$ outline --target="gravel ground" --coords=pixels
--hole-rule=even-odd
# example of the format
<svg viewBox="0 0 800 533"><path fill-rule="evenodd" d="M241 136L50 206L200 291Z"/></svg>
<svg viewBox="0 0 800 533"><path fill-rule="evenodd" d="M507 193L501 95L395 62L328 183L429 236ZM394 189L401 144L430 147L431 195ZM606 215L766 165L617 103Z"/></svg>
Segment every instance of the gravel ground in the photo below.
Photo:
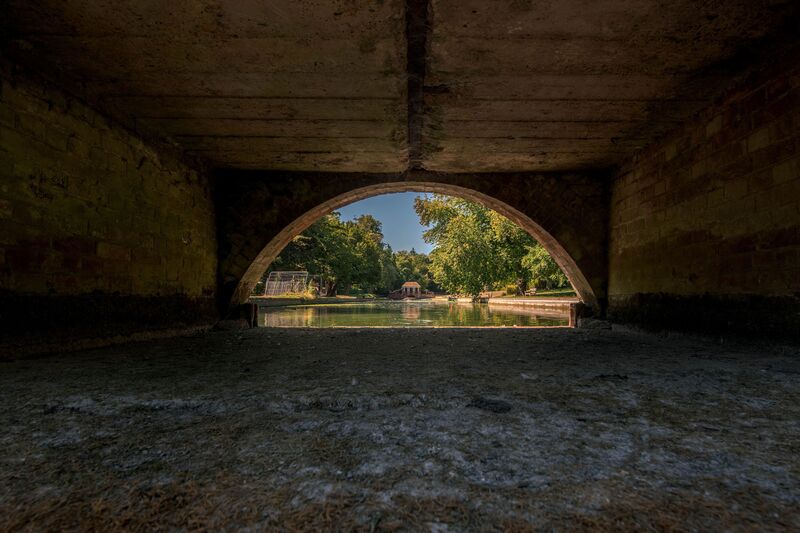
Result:
<svg viewBox="0 0 800 533"><path fill-rule="evenodd" d="M616 331L548 330L261 330L221 332L0 364L0 530L122 530L185 529L427 531L577 529L800 530L800 348L720 343L684 338L663 338Z"/></svg>

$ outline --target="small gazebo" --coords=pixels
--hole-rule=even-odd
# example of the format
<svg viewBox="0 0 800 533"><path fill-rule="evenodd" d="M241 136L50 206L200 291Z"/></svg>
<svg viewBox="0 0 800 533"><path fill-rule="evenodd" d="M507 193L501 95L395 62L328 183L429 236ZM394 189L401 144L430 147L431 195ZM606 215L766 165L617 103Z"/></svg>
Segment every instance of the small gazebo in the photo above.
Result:
<svg viewBox="0 0 800 533"><path fill-rule="evenodd" d="M421 287L419 283L414 281L408 281L402 284L400 291L403 297L419 297L422 292Z"/></svg>

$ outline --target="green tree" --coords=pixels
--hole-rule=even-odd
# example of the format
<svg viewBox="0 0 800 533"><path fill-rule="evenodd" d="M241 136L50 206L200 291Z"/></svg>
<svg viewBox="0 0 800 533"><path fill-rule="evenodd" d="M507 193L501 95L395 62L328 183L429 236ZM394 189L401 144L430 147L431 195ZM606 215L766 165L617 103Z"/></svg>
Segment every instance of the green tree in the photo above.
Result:
<svg viewBox="0 0 800 533"><path fill-rule="evenodd" d="M339 284L344 280L349 279L353 260L347 246L347 233L337 213L323 217L291 241L272 264L270 270L306 270L314 276L319 276L322 280L324 286L323 290L336 291Z"/></svg>
<svg viewBox="0 0 800 533"><path fill-rule="evenodd" d="M529 285L563 286L567 283L566 278L543 247L522 229L497 212L470 201L439 195L428 197L418 197L415 201L415 209L422 224L428 227L423 236L425 240L436 247L430 255L430 269L436 282L449 292L476 296L482 291L503 284L515 283L521 291ZM557 273L552 271L554 265Z"/></svg>
<svg viewBox="0 0 800 533"><path fill-rule="evenodd" d="M323 217L294 239L273 263L272 270L305 270L322 281L322 290L330 295L351 290L384 294L398 288L403 281L417 281L424 290L444 290L453 293L477 295L485 289L513 283L522 291L531 284L543 288L554 288L567 285L566 278L545 249L519 227L498 213L475 203L456 198L436 195L428 198L418 197L415 202L415 209L423 225L428 226L423 238L435 246L431 255L419 254L415 250L394 252L384 241L381 223L368 214L349 221L342 221L338 212ZM262 284L255 290L264 290Z"/></svg>
<svg viewBox="0 0 800 533"><path fill-rule="evenodd" d="M396 284L397 274L390 248L383 241L383 236L380 222L370 215L364 215L351 221L342 221L339 214L335 212L323 217L294 239L281 253L272 266L271 270L307 270L311 275L321 277L324 293L331 295L352 289L367 292L374 292L382 289L388 292Z"/></svg>
<svg viewBox="0 0 800 533"><path fill-rule="evenodd" d="M396 289L403 281L414 281L418 282L423 290L435 291L440 289L434 281L430 268L431 260L426 254L418 253L413 249L410 251L399 251L394 254L394 260L398 270L400 279Z"/></svg>
<svg viewBox="0 0 800 533"><path fill-rule="evenodd" d="M569 286L569 282L566 276L549 253L544 248L541 244L537 243L533 246L527 246L528 251L522 259L521 265L528 271L530 278L538 288L552 289Z"/></svg>
<svg viewBox="0 0 800 533"><path fill-rule="evenodd" d="M343 271L348 275L342 279L344 288L352 288L365 292L373 292L379 285L381 281L381 259L384 246L380 222L370 215L364 215L352 221L344 222L344 226L347 236L346 244L351 260L349 270Z"/></svg>
<svg viewBox="0 0 800 533"><path fill-rule="evenodd" d="M402 282L402 276L397 266L395 259L395 254L387 244L381 257L381 280L379 288L376 292L384 295L399 287Z"/></svg>

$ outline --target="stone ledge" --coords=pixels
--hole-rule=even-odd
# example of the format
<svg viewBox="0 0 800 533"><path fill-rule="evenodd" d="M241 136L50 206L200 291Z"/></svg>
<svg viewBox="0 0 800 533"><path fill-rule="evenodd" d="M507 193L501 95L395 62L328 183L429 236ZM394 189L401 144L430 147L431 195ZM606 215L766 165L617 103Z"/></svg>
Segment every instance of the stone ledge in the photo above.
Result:
<svg viewBox="0 0 800 533"><path fill-rule="evenodd" d="M16 352L28 354L62 351L113 344L150 336L172 336L209 327L218 319L215 298L191 298L185 295L155 296L136 296L97 292L75 295L41 295L0 290L0 322L3 326L0 332L0 358Z"/></svg>
<svg viewBox="0 0 800 533"><path fill-rule="evenodd" d="M615 323L635 325L649 331L674 331L735 337L767 337L800 342L800 296L767 296L752 294L726 294L678 295L659 293L639 293L631 295L615 295L610 298L608 316Z"/></svg>
<svg viewBox="0 0 800 533"><path fill-rule="evenodd" d="M0 361L8 361L16 359L35 357L58 353L65 353L137 342L141 342L176 337L188 337L207 332L213 328L211 324L186 327L143 331L133 333L89 338L61 340L40 339L36 340L28 339L29 342L19 341L15 343L6 343L0 342Z"/></svg>

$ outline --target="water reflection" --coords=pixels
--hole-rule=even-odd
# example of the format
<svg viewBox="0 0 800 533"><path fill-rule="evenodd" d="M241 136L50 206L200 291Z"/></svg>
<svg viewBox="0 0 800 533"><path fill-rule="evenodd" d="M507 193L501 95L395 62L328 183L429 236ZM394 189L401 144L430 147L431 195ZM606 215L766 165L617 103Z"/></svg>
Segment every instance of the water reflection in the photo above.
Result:
<svg viewBox="0 0 800 533"><path fill-rule="evenodd" d="M399 302L385 301L372 303L293 306L285 307L263 308L259 311L262 316L262 325L268 327L361 327L372 326L395 327L501 326L566 326L570 323L568 313L547 312L520 307L491 307L487 304L469 304L431 301Z"/></svg>
<svg viewBox="0 0 800 533"><path fill-rule="evenodd" d="M421 307L418 305L404 305L402 313L405 320L411 321L415 321L421 319Z"/></svg>

